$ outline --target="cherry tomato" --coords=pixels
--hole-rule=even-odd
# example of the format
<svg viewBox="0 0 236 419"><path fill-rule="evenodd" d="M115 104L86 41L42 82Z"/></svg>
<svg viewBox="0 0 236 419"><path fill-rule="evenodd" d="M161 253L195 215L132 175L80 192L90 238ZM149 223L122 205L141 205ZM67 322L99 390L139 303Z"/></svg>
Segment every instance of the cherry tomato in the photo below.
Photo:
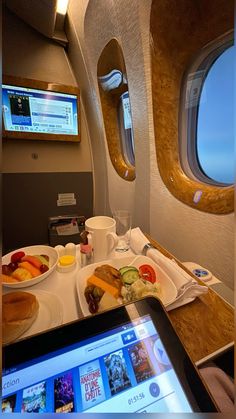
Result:
<svg viewBox="0 0 236 419"><path fill-rule="evenodd" d="M21 258L26 255L25 254L23 251L19 251L17 252L13 254L12 254L11 258L11 262L20 262Z"/></svg>
<svg viewBox="0 0 236 419"><path fill-rule="evenodd" d="M147 264L144 264L139 267L139 273L141 277L145 280L150 281L148 282L155 283L156 281L156 275L155 270L152 268L153 267Z"/></svg>

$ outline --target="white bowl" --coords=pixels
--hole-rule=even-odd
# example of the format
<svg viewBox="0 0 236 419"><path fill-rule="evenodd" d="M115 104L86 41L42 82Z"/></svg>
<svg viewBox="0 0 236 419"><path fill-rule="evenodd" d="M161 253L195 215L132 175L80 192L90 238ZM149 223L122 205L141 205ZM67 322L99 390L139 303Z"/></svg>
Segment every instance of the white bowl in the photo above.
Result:
<svg viewBox="0 0 236 419"><path fill-rule="evenodd" d="M22 251L26 254L31 255L49 255L49 270L42 274L38 276L31 279L20 282L20 281L14 283L10 283L2 282L5 287L14 288L22 288L31 286L36 284L40 282L49 276L55 269L57 265L58 261L58 254L56 250L52 247L43 245L36 245L32 246L24 247L13 251L7 254L2 257L2 265L6 265L11 262L11 256L18 251Z"/></svg>

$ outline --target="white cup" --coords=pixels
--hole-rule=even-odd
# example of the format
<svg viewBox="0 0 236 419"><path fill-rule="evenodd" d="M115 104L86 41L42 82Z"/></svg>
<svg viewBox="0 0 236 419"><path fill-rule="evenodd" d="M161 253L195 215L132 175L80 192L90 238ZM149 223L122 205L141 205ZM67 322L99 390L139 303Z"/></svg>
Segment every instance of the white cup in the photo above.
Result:
<svg viewBox="0 0 236 419"><path fill-rule="evenodd" d="M116 223L115 219L105 216L97 216L90 218L85 221L85 229L91 234L91 238L93 250L93 254L94 262L98 262L106 259L111 251L113 246L113 237L112 233L114 234L116 230Z"/></svg>

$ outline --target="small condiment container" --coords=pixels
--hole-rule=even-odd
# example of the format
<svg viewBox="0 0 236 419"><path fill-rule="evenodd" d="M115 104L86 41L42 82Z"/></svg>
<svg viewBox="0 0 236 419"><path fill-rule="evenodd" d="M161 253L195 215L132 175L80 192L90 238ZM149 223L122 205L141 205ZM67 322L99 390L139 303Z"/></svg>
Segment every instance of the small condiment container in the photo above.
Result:
<svg viewBox="0 0 236 419"><path fill-rule="evenodd" d="M66 254L68 255L62 255L59 259L57 266L57 271L62 272L69 272L73 270L76 265L76 259L74 255L70 255Z"/></svg>

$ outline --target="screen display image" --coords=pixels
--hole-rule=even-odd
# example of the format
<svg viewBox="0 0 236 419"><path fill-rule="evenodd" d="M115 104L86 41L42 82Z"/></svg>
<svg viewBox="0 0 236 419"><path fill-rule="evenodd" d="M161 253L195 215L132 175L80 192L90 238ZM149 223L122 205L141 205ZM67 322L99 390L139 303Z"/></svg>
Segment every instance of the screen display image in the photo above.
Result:
<svg viewBox="0 0 236 419"><path fill-rule="evenodd" d="M61 135L78 135L78 100L77 95L29 88L3 84L2 87L2 101L4 128L7 131L19 133L35 133Z"/></svg>
<svg viewBox="0 0 236 419"><path fill-rule="evenodd" d="M42 356L38 358L16 366L9 370L3 370L2 385L2 412L57 412L120 413L145 412L189 412L193 411L179 379L168 356L168 352L161 339L150 316L145 315L93 337Z"/></svg>

